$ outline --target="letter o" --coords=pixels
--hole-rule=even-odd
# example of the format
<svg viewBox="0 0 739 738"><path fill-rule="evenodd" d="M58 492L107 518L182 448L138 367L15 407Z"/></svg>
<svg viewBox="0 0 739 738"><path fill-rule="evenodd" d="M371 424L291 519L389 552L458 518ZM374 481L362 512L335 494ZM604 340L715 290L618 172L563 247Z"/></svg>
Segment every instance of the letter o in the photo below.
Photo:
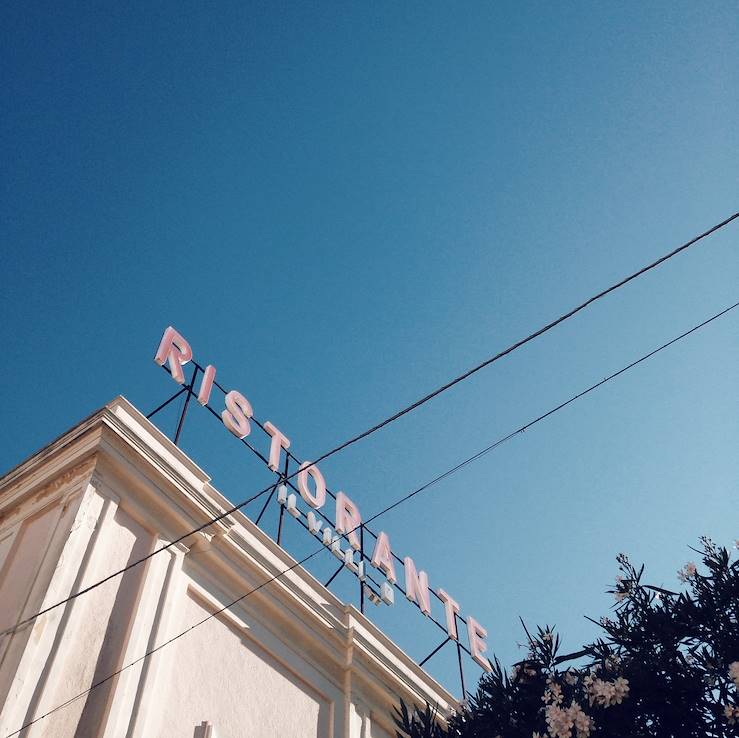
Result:
<svg viewBox="0 0 739 738"><path fill-rule="evenodd" d="M306 503L315 509L321 508L325 504L326 498L326 484L323 476L317 467L306 461L301 464L298 476L298 488L302 497ZM310 490L308 484L308 478L309 474L313 479L316 487L315 495Z"/></svg>

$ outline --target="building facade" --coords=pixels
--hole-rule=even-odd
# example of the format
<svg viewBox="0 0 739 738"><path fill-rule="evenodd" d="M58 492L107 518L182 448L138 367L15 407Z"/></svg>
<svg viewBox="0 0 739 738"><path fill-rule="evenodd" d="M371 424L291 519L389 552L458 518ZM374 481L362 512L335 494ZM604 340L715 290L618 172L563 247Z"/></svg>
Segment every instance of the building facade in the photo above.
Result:
<svg viewBox="0 0 739 738"><path fill-rule="evenodd" d="M385 738L395 735L390 714L399 701L437 704L442 715L455 705L454 698L352 605L345 605L241 512L234 513L135 565L136 561L231 509L232 504L211 485L209 476L121 396L0 479L0 632L10 631L0 637L0 735L36 738ZM30 616L71 597L67 602L24 624ZM128 570L89 590L85 589L128 566ZM280 575L231 607L224 606Z"/></svg>

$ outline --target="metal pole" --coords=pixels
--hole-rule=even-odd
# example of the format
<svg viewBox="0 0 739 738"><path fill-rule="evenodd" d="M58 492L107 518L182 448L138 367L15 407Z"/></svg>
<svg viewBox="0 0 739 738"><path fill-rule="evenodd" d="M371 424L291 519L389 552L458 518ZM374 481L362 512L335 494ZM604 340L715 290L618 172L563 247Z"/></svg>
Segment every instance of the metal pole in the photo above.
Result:
<svg viewBox="0 0 739 738"><path fill-rule="evenodd" d="M278 527L277 541L278 545L281 545L283 526L285 507L282 505L280 505L280 511ZM285 457L285 463L284 467L283 476L281 483L283 483L287 480L288 476L289 466L289 456L286 452Z"/></svg>
<svg viewBox="0 0 739 738"><path fill-rule="evenodd" d="M462 650L459 642L457 639L457 648L458 660L460 675L462 691L462 699L463 701L467 699L467 695L464 674L462 656ZM455 614L455 624L456 622L456 612Z"/></svg>
<svg viewBox="0 0 739 738"><path fill-rule="evenodd" d="M451 640L451 636L447 636L447 638L438 646L426 657L419 663L420 668L432 657L439 651L443 648L444 645Z"/></svg>
<svg viewBox="0 0 739 738"><path fill-rule="evenodd" d="M281 545L283 527L284 513L285 507L281 504L280 509L279 520L278 524L277 545Z"/></svg>
<svg viewBox="0 0 739 738"><path fill-rule="evenodd" d="M268 495L266 500L257 518L256 519L255 524L258 526L270 502L272 501L274 492L275 492L277 485L275 485L272 489Z"/></svg>
<svg viewBox="0 0 739 738"><path fill-rule="evenodd" d="M359 582L360 594L360 611L363 615L365 612L365 594L364 583L360 578ZM360 562L364 562L364 525L360 523Z"/></svg>
<svg viewBox="0 0 739 738"><path fill-rule="evenodd" d="M187 387L183 387L175 394L148 414L146 416L147 419L150 419L157 413L182 394L182 393L187 391Z"/></svg>
<svg viewBox="0 0 739 738"><path fill-rule="evenodd" d="M195 365L190 383L186 388L187 390L187 395L179 421L175 435L174 444L178 445L180 437L189 406L191 398L193 394L193 389L196 377L199 370L199 366Z"/></svg>
<svg viewBox="0 0 739 738"><path fill-rule="evenodd" d="M338 575L344 569L344 565L342 564L323 586L328 587Z"/></svg>

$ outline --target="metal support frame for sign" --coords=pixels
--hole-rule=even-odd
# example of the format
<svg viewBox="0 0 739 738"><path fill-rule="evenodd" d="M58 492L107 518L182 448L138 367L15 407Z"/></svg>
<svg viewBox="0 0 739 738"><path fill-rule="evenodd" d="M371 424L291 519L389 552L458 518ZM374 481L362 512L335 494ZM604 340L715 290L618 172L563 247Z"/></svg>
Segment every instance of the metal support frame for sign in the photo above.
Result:
<svg viewBox="0 0 739 738"><path fill-rule="evenodd" d="M463 700L467 698L467 691L466 689L464 672L462 656L462 648L460 643L457 638L456 644L459 669ZM455 627L458 616L455 612L454 619L455 617Z"/></svg>
<svg viewBox="0 0 739 738"><path fill-rule="evenodd" d="M281 505L279 512L278 531L276 540L279 546L281 545L284 520L285 507ZM288 482L288 476L290 455L286 453L285 463L281 481L284 484ZM259 424L263 431L265 429Z"/></svg>
<svg viewBox="0 0 739 738"><path fill-rule="evenodd" d="M188 411L191 399L195 391L193 391L196 378L200 367L196 364L194 367L190 383L186 388L187 394L177 427L174 439L175 445L179 445L180 438L184 424L185 419Z"/></svg>
<svg viewBox="0 0 739 738"><path fill-rule="evenodd" d="M270 493L267 497L263 506L260 512L255 521L255 524L258 526L269 505L273 498L273 495L278 485L274 485Z"/></svg>
<svg viewBox="0 0 739 738"><path fill-rule="evenodd" d="M171 397L161 404L147 415L146 414L146 418L149 419L159 412L184 393L188 391L189 387L183 387L176 393Z"/></svg>
<svg viewBox="0 0 739 738"><path fill-rule="evenodd" d="M365 615L365 591L364 584L360 579L359 583L360 599L360 612ZM364 524L360 524L360 554L361 560L365 560L364 545Z"/></svg>
<svg viewBox="0 0 739 738"><path fill-rule="evenodd" d="M179 416L173 440L175 445L179 444L191 400L195 394L194 387L198 374L206 370L193 360L194 367L189 383L181 388L173 395L146 416L149 420L183 394L187 394ZM275 472L278 476L254 522L259 525L271 501L275 499L274 491L283 484L299 494L299 489L289 477L289 466L291 460L299 466L301 462L289 449L285 449L285 462L283 471ZM448 643L455 640L463 700L467 698L462 652L472 655L470 649L460 642L459 637L455 639L448 635L444 641L418 664L422 666ZM378 595L372 585L381 590L381 584L367 572L362 578L358 577L360 611L365 615L366 601L366 587L370 588L370 597ZM365 552L365 533L377 540L378 535L363 523L359 527L360 548L357 552L360 562L371 562L371 557ZM285 504L280 504L276 542L282 545L285 510ZM267 465L269 460L244 437L239 441ZM333 529L336 524L318 508L311 511L320 517ZM448 628L430 614L424 613L425 617L446 633ZM325 584L327 588L347 566L343 563L332 575ZM222 417L207 404L202 406L222 423ZM396 581L390 584L407 598L406 590ZM265 426L252 416L250 419L266 434ZM429 586L429 590L439 602L444 602L436 590ZM391 557L403 567L404 561L393 551ZM466 619L455 613L455 626L460 622L466 624ZM226 395L228 391L215 380L212 384ZM300 517L296 517L297 522L308 530L308 526ZM327 488L326 493L335 500L337 496ZM162 366L167 373L171 373L167 367ZM419 604L413 603L420 609Z"/></svg>
<svg viewBox="0 0 739 738"><path fill-rule="evenodd" d="M419 666L422 666L434 656L438 652L451 640L451 636L447 636L432 652L421 661L419 662Z"/></svg>
<svg viewBox="0 0 739 738"><path fill-rule="evenodd" d="M343 564L339 566L339 567L325 583L324 586L328 588L329 586L334 580L338 575L338 574L342 572L344 568L344 564Z"/></svg>

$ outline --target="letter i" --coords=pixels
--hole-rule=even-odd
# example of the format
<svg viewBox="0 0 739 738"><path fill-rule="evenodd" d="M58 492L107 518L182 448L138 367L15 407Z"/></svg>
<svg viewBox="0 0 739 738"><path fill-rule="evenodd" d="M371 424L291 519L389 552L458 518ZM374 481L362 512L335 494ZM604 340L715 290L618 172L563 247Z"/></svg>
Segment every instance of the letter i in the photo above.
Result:
<svg viewBox="0 0 739 738"><path fill-rule="evenodd" d="M208 404L216 374L216 367L212 365L208 365L205 370L197 398L199 403L204 406Z"/></svg>

